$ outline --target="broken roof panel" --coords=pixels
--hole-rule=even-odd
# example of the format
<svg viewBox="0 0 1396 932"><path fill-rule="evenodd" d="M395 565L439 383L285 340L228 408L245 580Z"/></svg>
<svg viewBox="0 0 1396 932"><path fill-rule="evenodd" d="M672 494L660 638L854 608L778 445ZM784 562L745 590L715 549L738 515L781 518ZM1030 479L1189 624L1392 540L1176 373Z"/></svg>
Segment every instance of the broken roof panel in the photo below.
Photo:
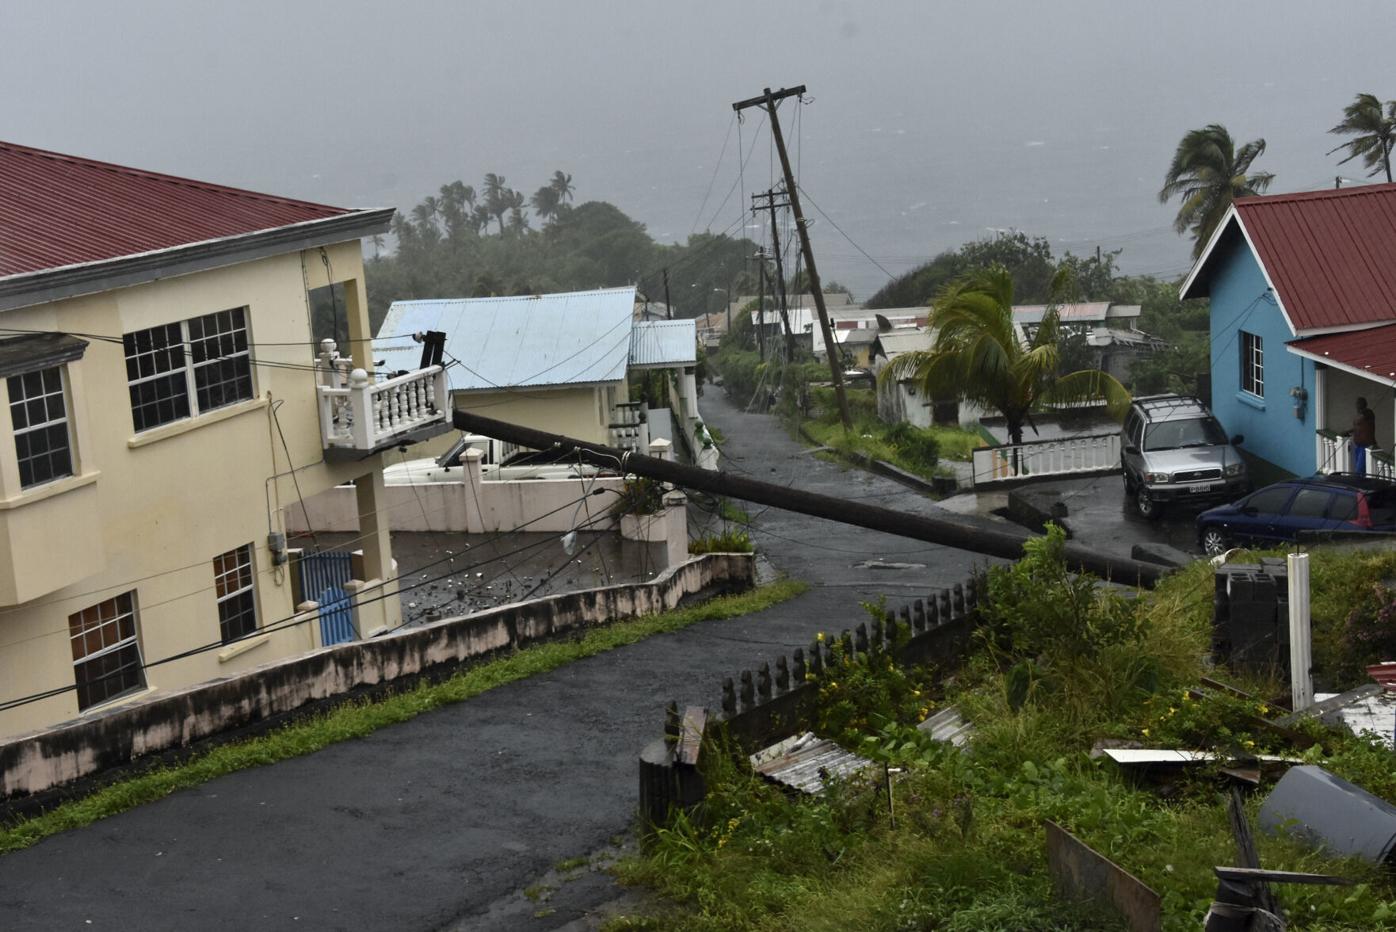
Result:
<svg viewBox="0 0 1396 932"><path fill-rule="evenodd" d="M420 347L411 340L412 333L430 330L446 332L447 376L452 391L486 391L507 388L553 386L617 381L624 378L630 354L634 286L590 291L514 297L403 301L393 303L373 345L375 358L384 360L387 370L413 370L420 363Z"/></svg>

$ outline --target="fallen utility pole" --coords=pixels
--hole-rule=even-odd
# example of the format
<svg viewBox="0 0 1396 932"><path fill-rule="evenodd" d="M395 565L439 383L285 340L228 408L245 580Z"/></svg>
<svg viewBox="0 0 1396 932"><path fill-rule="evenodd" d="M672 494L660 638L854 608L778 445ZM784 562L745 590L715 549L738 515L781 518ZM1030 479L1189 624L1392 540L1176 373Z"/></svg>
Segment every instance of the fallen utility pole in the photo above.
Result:
<svg viewBox="0 0 1396 932"><path fill-rule="evenodd" d="M1031 535L966 515L949 518L929 517L794 489L721 471L708 470L529 428L458 410L453 412L453 425L463 432L490 437L540 451L556 450L594 466L614 469L693 490L779 508L899 536L1006 559L1018 559ZM1070 542L1066 544L1067 565L1120 584L1152 586L1166 573L1166 567L1105 553Z"/></svg>
<svg viewBox="0 0 1396 932"><path fill-rule="evenodd" d="M773 92L766 87L762 96L736 102L732 106L737 113L752 106L765 106L786 183L786 189L800 242L811 294L820 322L821 330L826 348L842 426L845 431L852 431L852 425L842 376L841 361L828 319L822 288L798 194L798 188L790 163L777 114L777 102L788 97L798 97L805 92L805 85Z"/></svg>

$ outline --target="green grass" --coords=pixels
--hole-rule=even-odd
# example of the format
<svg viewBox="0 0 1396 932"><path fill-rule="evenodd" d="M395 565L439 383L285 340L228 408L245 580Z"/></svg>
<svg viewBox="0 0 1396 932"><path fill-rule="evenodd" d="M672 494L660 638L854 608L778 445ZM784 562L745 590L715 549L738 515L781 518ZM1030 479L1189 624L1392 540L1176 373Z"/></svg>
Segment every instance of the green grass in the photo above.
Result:
<svg viewBox="0 0 1396 932"><path fill-rule="evenodd" d="M748 592L715 598L694 606L590 629L576 639L540 644L464 669L436 685L426 684L376 700L351 703L248 740L212 748L178 765L162 768L109 785L84 798L64 803L45 813L0 828L0 854L25 848L51 835L83 826L238 770L270 764L316 751L332 744L364 736L442 706L460 702L496 687L552 670L572 662L701 622L757 612L803 593L809 586L801 581L783 580Z"/></svg>

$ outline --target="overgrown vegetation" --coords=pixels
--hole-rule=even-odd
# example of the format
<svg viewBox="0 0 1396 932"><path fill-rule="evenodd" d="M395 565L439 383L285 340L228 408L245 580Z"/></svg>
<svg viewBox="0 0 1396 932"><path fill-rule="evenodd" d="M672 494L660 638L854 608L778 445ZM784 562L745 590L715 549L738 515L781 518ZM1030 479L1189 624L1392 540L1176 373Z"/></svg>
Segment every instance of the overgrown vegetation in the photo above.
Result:
<svg viewBox="0 0 1396 932"><path fill-rule="evenodd" d="M706 535L690 541L688 548L689 553L695 555L711 553L752 553L754 548L749 535L744 531L733 529L727 529L719 533Z"/></svg>
<svg viewBox="0 0 1396 932"><path fill-rule="evenodd" d="M616 499L611 506L611 513L617 516L630 515L650 515L658 513L663 507L664 486L659 481L646 477L637 476L626 479Z"/></svg>
<svg viewBox="0 0 1396 932"><path fill-rule="evenodd" d="M946 469L938 465L942 459L968 461L974 449L985 444L979 433L949 426L914 427L906 423L889 424L877 418L876 394L868 388L848 388L846 392L854 425L852 432L845 432L840 424L832 388L816 387L809 390L810 400L808 418L800 422L801 429L815 441L851 457L880 459L924 478L945 474Z"/></svg>
<svg viewBox="0 0 1396 932"><path fill-rule="evenodd" d="M0 854L24 848L54 834L83 826L232 772L308 754L335 743L364 736L386 726L404 722L433 709L460 702L501 685L550 671L571 662L631 644L653 635L677 630L696 623L754 613L799 595L808 588L804 582L785 579L749 592L715 598L691 607L588 629L576 639L539 644L463 670L435 685L425 684L378 700L352 703L252 739L212 748L179 765L161 768L105 787L85 798L65 803L41 815L0 827Z"/></svg>
<svg viewBox="0 0 1396 932"><path fill-rule="evenodd" d="M1217 887L1211 866L1235 862L1217 769L1206 765L1171 786L1169 796L1128 782L1114 765L1087 753L1102 738L1134 740L1147 747L1214 748L1239 755L1267 750L1316 762L1384 798L1396 802L1396 769L1391 751L1378 742L1333 732L1312 747L1301 748L1264 724L1277 713L1266 697L1288 692L1282 683L1244 681L1206 668L1214 583L1204 562L1173 574L1151 593L1126 594L1065 571L1062 534L1055 527L1014 566L990 572L990 600L971 660L937 692L875 655L856 670L837 664L820 680L820 732L901 773L894 780L895 826L879 770L875 779L837 784L822 798L790 797L755 777L727 747L710 748L709 797L700 810L661 829L642 855L621 865L622 879L651 886L666 898L658 912L613 922L614 929L1096 929L1120 927L1118 920L1055 899L1046 871L1042 822L1051 818L1161 893L1167 929L1197 929ZM1337 861L1286 838L1259 834L1261 861L1268 868L1342 874L1359 882L1354 888L1284 885L1277 890L1294 929L1344 930L1396 928L1396 892L1391 878L1357 862ZM1388 569L1391 556L1326 551L1313 555L1315 629L1344 625L1363 581ZM951 703L977 728L968 752L932 742L912 726ZM1194 690L1205 673L1227 677L1256 699ZM1247 804L1254 821L1260 795Z"/></svg>

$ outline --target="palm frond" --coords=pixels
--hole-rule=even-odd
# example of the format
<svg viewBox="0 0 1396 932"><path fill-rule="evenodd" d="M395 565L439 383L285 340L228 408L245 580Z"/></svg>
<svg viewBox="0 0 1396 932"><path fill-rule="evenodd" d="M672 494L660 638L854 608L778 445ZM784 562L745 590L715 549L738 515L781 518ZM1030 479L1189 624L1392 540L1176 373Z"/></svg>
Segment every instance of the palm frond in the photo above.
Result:
<svg viewBox="0 0 1396 932"><path fill-rule="evenodd" d="M1132 398L1127 389L1112 376L1100 370L1081 370L1058 377L1042 395L1042 404L1070 404L1082 402L1104 400L1111 416L1122 420L1129 407Z"/></svg>

